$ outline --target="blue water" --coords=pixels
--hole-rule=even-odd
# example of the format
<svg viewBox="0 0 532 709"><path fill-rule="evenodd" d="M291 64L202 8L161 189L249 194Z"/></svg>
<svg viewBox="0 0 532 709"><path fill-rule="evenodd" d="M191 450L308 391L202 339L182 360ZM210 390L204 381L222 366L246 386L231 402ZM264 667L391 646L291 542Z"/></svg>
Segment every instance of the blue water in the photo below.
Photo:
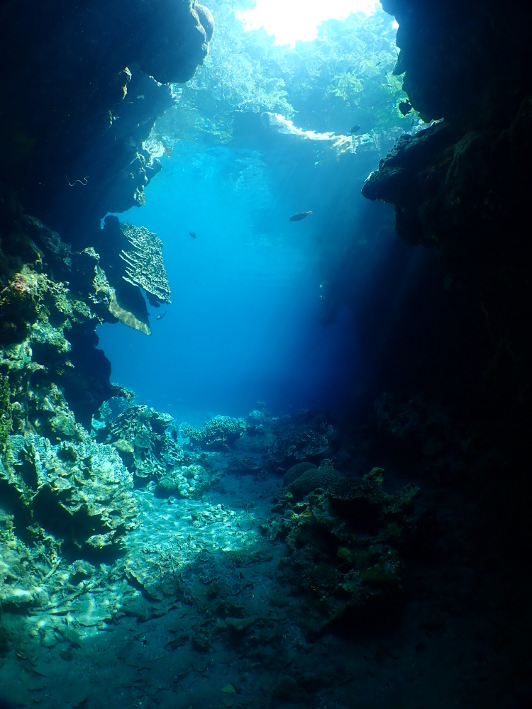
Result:
<svg viewBox="0 0 532 709"><path fill-rule="evenodd" d="M368 232L364 222L371 208L371 220L390 224L391 210L368 204L359 193L363 179L377 160L375 152L362 156L349 153L316 163L316 151L310 141L301 144L288 138L272 152L228 147L204 148L178 142L171 157L163 156L163 168L146 189L146 204L118 217L157 233L164 243L163 253L172 293L172 305L150 310L151 338L120 324L100 327L100 345L112 363L112 380L134 390L139 401L177 416L193 418L194 413L245 415L261 400L277 415L309 407L341 413L364 386L364 367L359 350L356 311L350 304L363 301L375 271L390 245L370 242L376 224ZM290 222L289 216L304 209L314 213L301 222ZM349 298L343 298L339 290L349 291ZM155 318L168 309L163 319Z"/></svg>

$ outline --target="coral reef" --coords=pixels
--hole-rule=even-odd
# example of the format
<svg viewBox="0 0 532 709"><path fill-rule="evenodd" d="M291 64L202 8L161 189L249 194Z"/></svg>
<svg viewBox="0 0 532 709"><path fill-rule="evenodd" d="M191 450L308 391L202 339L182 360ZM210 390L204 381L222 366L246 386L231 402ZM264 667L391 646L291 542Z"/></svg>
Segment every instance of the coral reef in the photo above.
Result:
<svg viewBox="0 0 532 709"><path fill-rule="evenodd" d="M5 401L3 429L12 425L14 433L28 430L55 437L65 435L57 419L59 409L68 417L68 409L73 412L77 421L87 426L103 400L120 391L109 383L110 364L101 351L96 349L98 341L94 328L111 317L108 311L110 288L92 251L75 252L36 219L24 218L14 223L2 239L2 252L5 256L5 266L0 276L0 314L3 322L0 337L0 370L10 381L2 380L2 391ZM24 264L15 253L20 250L21 241L26 251ZM7 405L7 388L9 384L11 401ZM11 416L11 425L5 418Z"/></svg>
<svg viewBox="0 0 532 709"><path fill-rule="evenodd" d="M127 238L132 248L127 251L121 251L120 256L126 264L124 279L133 285L143 288L151 304L158 303L171 303L170 290L162 256L162 243L156 234L149 232L145 227L135 227L128 223L120 224L120 229Z"/></svg>
<svg viewBox="0 0 532 709"><path fill-rule="evenodd" d="M214 481L220 477L219 473L209 473L200 465L196 464L186 465L175 467L160 478L157 485L156 491L159 495L164 496L176 495L185 498L194 497L198 497L211 486Z"/></svg>
<svg viewBox="0 0 532 709"><path fill-rule="evenodd" d="M2 488L10 500L17 519L26 520L63 540L63 546L71 553L93 556L94 552L104 550L108 553L115 548L120 551L125 532L133 527L137 509L131 494L133 479L115 450L110 446L93 442L83 428L76 426L77 439L51 446L49 439L34 434L14 435L9 437L8 452L0 466L0 477Z"/></svg>
<svg viewBox="0 0 532 709"><path fill-rule="evenodd" d="M108 281L111 294L108 307L111 314L123 323L148 335L151 334L146 303L140 289L144 291L150 304L155 307L159 307L161 303L171 303L170 289L162 255L162 243L156 234L149 232L145 227L135 227L128 223L121 223L115 216L107 216L103 227L95 236L93 244L99 256L99 265Z"/></svg>
<svg viewBox="0 0 532 709"><path fill-rule="evenodd" d="M332 467L332 462L328 460L324 460L319 467L311 467L305 466L305 469L290 482L284 483L288 491L296 502L300 501L308 494L319 488L328 489L335 483L342 480L342 476Z"/></svg>
<svg viewBox="0 0 532 709"><path fill-rule="evenodd" d="M184 462L185 458L182 449L171 434L173 430L173 419L170 415L158 412L144 405L132 404L115 417L105 421L104 425L98 424L96 432L98 440L111 444L118 452L136 478L148 480L165 478L173 472L174 468Z"/></svg>
<svg viewBox="0 0 532 709"><path fill-rule="evenodd" d="M317 468L316 464L305 461L300 462L290 467L286 472L284 476L283 483L285 487L289 486L292 482L296 481L302 474L308 470Z"/></svg>
<svg viewBox="0 0 532 709"><path fill-rule="evenodd" d="M204 426L200 428L196 428L188 424L182 424L180 428L181 435L188 438L192 444L204 450L221 451L227 450L233 447L236 442L246 431L246 424L244 420L240 419L235 419L228 416L215 416Z"/></svg>
<svg viewBox="0 0 532 709"><path fill-rule="evenodd" d="M333 427L319 415L314 414L308 410L304 410L293 417L282 417L272 423L272 428L278 435L270 448L269 453L275 461L282 462L291 458L299 459L312 458L316 459L329 450L329 439L333 432Z"/></svg>

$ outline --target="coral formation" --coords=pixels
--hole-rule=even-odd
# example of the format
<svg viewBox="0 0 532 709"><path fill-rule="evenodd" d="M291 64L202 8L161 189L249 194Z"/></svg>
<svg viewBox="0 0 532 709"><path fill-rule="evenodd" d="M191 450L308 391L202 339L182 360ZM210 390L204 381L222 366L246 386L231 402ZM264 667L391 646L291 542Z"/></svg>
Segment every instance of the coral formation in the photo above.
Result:
<svg viewBox="0 0 532 709"><path fill-rule="evenodd" d="M309 410L305 410L292 417L282 417L273 422L272 427L278 434L268 453L278 462L282 462L292 457L296 459L317 458L329 450L329 439L333 432L333 427L320 416L312 414Z"/></svg>
<svg viewBox="0 0 532 709"><path fill-rule="evenodd" d="M157 485L156 492L163 496L175 495L186 498L191 497L199 497L219 477L219 473L210 474L200 465L196 464L186 465L175 467L160 478Z"/></svg>
<svg viewBox="0 0 532 709"><path fill-rule="evenodd" d="M332 466L331 461L326 460L321 463L319 467L305 467L302 473L290 482L285 484L288 491L296 502L301 500L308 494L318 488L328 489L336 482L343 478Z"/></svg>
<svg viewBox="0 0 532 709"><path fill-rule="evenodd" d="M156 308L162 303L171 303L170 289L162 255L162 243L156 234L149 232L145 227L135 227L128 223L121 223L115 216L107 216L103 228L94 240L94 245L99 255L99 264L109 283L111 294L108 307L111 314L123 323L148 335L151 333L145 300L139 289L144 290L149 303Z"/></svg>
<svg viewBox="0 0 532 709"><path fill-rule="evenodd" d="M155 302L171 304L170 290L162 256L162 243L156 234L150 232L144 227L135 227L127 223L120 224L121 230L128 240L132 248L127 251L122 250L120 257L126 263L124 279L133 285L143 288L151 305Z"/></svg>
<svg viewBox="0 0 532 709"><path fill-rule="evenodd" d="M287 492L274 509L282 515L271 522L268 534L285 538L291 555L279 565L281 577L306 596L305 610L300 613L299 622L310 638L331 628L347 632L366 623L390 622L397 614L400 606L404 568L402 553L406 535L414 520L413 501L419 489L411 485L390 494L383 490L383 469L376 468L362 478L348 478L331 472L321 477L321 485L297 501ZM318 469L306 471L316 476Z"/></svg>
<svg viewBox="0 0 532 709"><path fill-rule="evenodd" d="M296 481L303 473L310 469L317 468L316 464L305 461L300 462L290 467L286 472L283 480L283 484L285 487L289 486L292 482Z"/></svg>
<svg viewBox="0 0 532 709"><path fill-rule="evenodd" d="M99 425L96 433L97 439L111 444L118 452L127 466L138 479L153 479L158 480L172 474L175 468L184 462L185 458L182 449L171 434L173 430L173 418L169 415L158 412L146 406L133 403L115 417L105 421L103 426Z"/></svg>
<svg viewBox="0 0 532 709"><path fill-rule="evenodd" d="M79 423L89 424L92 415L104 400L118 391L109 383L110 365L102 351L95 349L98 341L94 331L96 325L111 317L108 311L109 287L98 268L93 252L75 252L36 219L24 218L11 224L11 230L2 239L2 248L7 255L23 238L27 252L26 261L22 266L12 257L13 264L3 272L0 295L0 311L3 326L0 335L0 369L9 379L11 404L7 404L7 383L2 379L2 391L5 401L3 428L10 425L4 417L11 416L14 433L28 429L44 435L61 436L61 431L56 418L54 425L58 430L49 427L60 408L64 413L70 408Z"/></svg>
<svg viewBox="0 0 532 709"><path fill-rule="evenodd" d="M28 432L10 436L8 454L0 465L0 480L5 494L10 496L17 518L25 519L62 539L65 547L72 553L92 556L95 551L121 549L125 532L133 527L137 509L131 494L133 478L112 446L95 443L79 425L74 429L79 439L52 445L48 439Z"/></svg>
<svg viewBox="0 0 532 709"><path fill-rule="evenodd" d="M204 426L200 428L196 428L188 424L182 424L180 428L181 435L188 438L190 442L204 450L223 451L233 447L236 442L246 431L246 422L242 419L235 419L228 416L215 416Z"/></svg>

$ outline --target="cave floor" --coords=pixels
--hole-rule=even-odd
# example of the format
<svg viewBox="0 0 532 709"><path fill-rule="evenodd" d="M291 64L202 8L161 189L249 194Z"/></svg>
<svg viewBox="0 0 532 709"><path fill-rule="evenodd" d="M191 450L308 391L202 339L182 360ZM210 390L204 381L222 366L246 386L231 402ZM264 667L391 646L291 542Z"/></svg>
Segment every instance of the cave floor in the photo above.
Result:
<svg viewBox="0 0 532 709"><path fill-rule="evenodd" d="M146 489L138 490L141 524L129 543L142 563L133 571L150 573L154 550L163 553L168 540L176 537L176 520L188 517L197 538L184 537L197 553L167 578L163 568L148 597L137 589L131 576L118 613L111 620L78 626L75 634L54 632L53 641L43 644L46 633L27 630L35 623L24 614L5 616L13 641L6 657L0 660L0 686L6 699L16 706L49 708L64 707L151 707L182 709L230 707L352 708L469 707L520 707L520 685L503 671L508 665L497 609L487 609L479 597L467 539L450 523L445 559L412 568L407 578L404 608L399 623L375 634L367 630L351 638L328 633L310 641L295 622L293 610L304 611L305 597L292 594L275 575L278 564L287 552L284 542L270 539L261 532L271 516L272 500L281 487L280 478L257 473L234 473L227 464L221 478L201 501L158 499ZM216 548L229 541L212 532L212 525L201 526L201 515L211 510L211 520L239 519L231 528L241 550L247 543L247 556L236 553L234 563L221 570L216 564ZM452 518L467 511L459 497L448 495L439 502Z"/></svg>

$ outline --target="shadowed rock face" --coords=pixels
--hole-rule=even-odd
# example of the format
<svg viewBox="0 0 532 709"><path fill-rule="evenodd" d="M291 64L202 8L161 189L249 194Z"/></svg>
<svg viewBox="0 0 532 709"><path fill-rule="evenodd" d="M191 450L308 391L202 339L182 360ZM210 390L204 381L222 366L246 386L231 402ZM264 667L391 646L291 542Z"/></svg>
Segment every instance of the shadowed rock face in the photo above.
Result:
<svg viewBox="0 0 532 709"><path fill-rule="evenodd" d="M136 204L142 204L144 187L161 166L149 163L149 157L141 147L155 120L172 103L168 87L158 83L187 81L208 52L207 34L197 13L191 9L189 0L138 0L125 4L94 0L78 2L21 0L3 5L0 11L0 58L2 69L0 88L4 110L0 111L0 131L3 157L0 169L0 183L18 198L25 212L36 216L71 240L87 246L81 231L81 225L94 228L108 211L123 211Z"/></svg>
<svg viewBox="0 0 532 709"><path fill-rule="evenodd" d="M505 124L513 118L529 87L530 52L528 36L531 11L530 3L525 0L516 0L511 9L496 0L446 0L430 3L419 0L382 0L383 9L396 17L399 24L397 41L400 51L395 73L404 73L404 86L413 105L427 120L445 118L468 129Z"/></svg>
<svg viewBox="0 0 532 709"><path fill-rule="evenodd" d="M478 364L484 370L483 384L495 406L530 404L532 343L526 323L532 294L529 275L527 234L529 219L526 206L530 192L529 158L532 129L532 52L525 36L532 20L532 5L519 1L510 14L500 3L458 2L420 3L415 0L386 0L383 9L396 14L399 23L398 42L401 49L395 73L404 73L404 85L415 108L427 118L445 120L414 137L404 136L366 181L362 192L369 200L379 199L396 205L396 230L409 243L437 246L449 285L466 286L484 315L486 331L493 342L490 360Z"/></svg>
<svg viewBox="0 0 532 709"><path fill-rule="evenodd" d="M33 379L19 386L33 386L36 378L42 392L60 386L65 409L87 428L103 400L112 395L110 363L97 347L96 324L121 319L149 334L147 311L139 287L146 288L153 304L170 299L158 238L142 229L128 240L117 227L115 235L100 229L100 220L109 212L119 212L143 203L145 186L161 166L141 147L157 117L173 104L167 82L186 82L206 55L215 22L206 8L192 9L190 0L134 0L125 4L98 0L22 0L0 3L0 134L2 142L0 169L0 351L6 402L13 401L20 356L28 349ZM54 435L39 416L27 424L41 435ZM27 401L16 402L26 413ZM9 419L6 436L15 424ZM149 241L139 246L139 235ZM102 259L94 250L101 245ZM140 264L140 253L149 258Z"/></svg>
<svg viewBox="0 0 532 709"><path fill-rule="evenodd" d="M437 247L450 298L459 294L477 315L477 331L472 334L459 329L460 310L452 321L442 325L441 357L446 358L446 343L458 343L463 355L440 385L462 378L475 382L468 405L463 408L458 390L448 399L469 426L479 430L481 453L463 476L463 482L481 502L485 516L485 543L501 550L501 558L510 559L515 546L515 558L529 559L531 545L530 512L532 485L524 471L529 469L529 442L532 417L532 337L529 324L532 289L529 254L532 133L532 53L527 36L532 18L532 4L518 1L510 9L500 3L469 0L425 3L414 0L383 0L383 9L396 14L400 27L397 40L401 50L396 73L404 73L404 85L413 104L428 119L445 119L415 136L404 136L365 182L362 192L369 199L394 203L396 210L396 230L406 242ZM496 535L489 531L496 520ZM520 594L520 581L512 586Z"/></svg>

